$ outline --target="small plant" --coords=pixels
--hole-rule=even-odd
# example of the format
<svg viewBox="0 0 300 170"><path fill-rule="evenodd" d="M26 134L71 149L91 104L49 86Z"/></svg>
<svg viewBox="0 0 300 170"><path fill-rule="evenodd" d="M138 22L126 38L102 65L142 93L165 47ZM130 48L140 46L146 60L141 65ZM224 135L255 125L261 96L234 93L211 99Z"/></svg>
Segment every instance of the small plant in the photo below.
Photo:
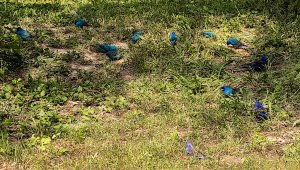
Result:
<svg viewBox="0 0 300 170"><path fill-rule="evenodd" d="M288 159L289 160L299 160L300 158L300 138L299 134L296 138L296 139L293 143L288 145L284 147L285 155L284 153L284 158Z"/></svg>
<svg viewBox="0 0 300 170"><path fill-rule="evenodd" d="M113 109L126 109L124 108L128 107L128 103L126 99L126 98L123 97L123 96L120 96L116 97L107 97L105 98L106 100L102 102L99 103L102 104L106 106L106 110L109 111Z"/></svg>
<svg viewBox="0 0 300 170"><path fill-rule="evenodd" d="M267 146L269 146L273 144L262 134L258 132L255 132L252 137L252 142L250 146L252 148L260 150L265 150Z"/></svg>
<svg viewBox="0 0 300 170"><path fill-rule="evenodd" d="M46 136L41 137L37 137L34 135L33 134L29 140L27 140L27 146L34 147L34 146L39 148L39 149L43 151L47 150L51 148L51 141L52 141L50 137Z"/></svg>

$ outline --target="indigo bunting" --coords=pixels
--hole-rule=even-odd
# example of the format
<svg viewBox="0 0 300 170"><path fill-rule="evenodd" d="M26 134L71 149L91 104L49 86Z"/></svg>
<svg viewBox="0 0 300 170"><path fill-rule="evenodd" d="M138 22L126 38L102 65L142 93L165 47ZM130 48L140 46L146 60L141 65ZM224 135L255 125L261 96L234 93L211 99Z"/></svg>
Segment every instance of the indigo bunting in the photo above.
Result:
<svg viewBox="0 0 300 170"><path fill-rule="evenodd" d="M192 146L191 142L189 141L187 141L186 146L186 153L188 154L192 154L193 153Z"/></svg>
<svg viewBox="0 0 300 170"><path fill-rule="evenodd" d="M138 31L140 32L135 33L132 38L131 40L134 44L135 43L139 40L140 40L143 33L143 31Z"/></svg>
<svg viewBox="0 0 300 170"><path fill-rule="evenodd" d="M175 32L173 32L171 33L169 39L170 37L170 41L173 46L175 46L177 42L177 34L176 36Z"/></svg>
<svg viewBox="0 0 300 170"><path fill-rule="evenodd" d="M105 54L109 57L109 59L113 61L117 60L121 58L118 52L119 51L109 51Z"/></svg>
<svg viewBox="0 0 300 170"><path fill-rule="evenodd" d="M31 35L25 30L20 27L18 27L16 31L16 34L20 36L23 40L28 40L32 39L32 35Z"/></svg>
<svg viewBox="0 0 300 170"><path fill-rule="evenodd" d="M268 65L268 60L267 55L266 57L265 55L261 57L260 60L247 64L244 65L244 67L249 68L255 71L260 72L258 71L263 71L266 67L267 63Z"/></svg>
<svg viewBox="0 0 300 170"><path fill-rule="evenodd" d="M106 53L110 51L117 51L118 50L116 46L112 45L104 44L100 44L102 45L96 45L96 47L95 47L98 51L102 53Z"/></svg>
<svg viewBox="0 0 300 170"><path fill-rule="evenodd" d="M258 101L260 100L256 100L254 105L254 109L255 111L260 110L264 110L264 108L261 102Z"/></svg>
<svg viewBox="0 0 300 170"><path fill-rule="evenodd" d="M226 44L228 45L232 45L232 47L236 49L242 46L244 46L246 45L242 43L238 40L234 38L231 38L227 40Z"/></svg>
<svg viewBox="0 0 300 170"><path fill-rule="evenodd" d="M268 120L269 118L268 114L266 112L262 111L262 112L257 113L256 117L262 121Z"/></svg>
<svg viewBox="0 0 300 170"><path fill-rule="evenodd" d="M205 155L200 151L197 151L193 150L193 148L191 142L188 140L186 144L186 151L187 155L191 156L195 156L193 157L200 159L205 159L210 158L209 156Z"/></svg>
<svg viewBox="0 0 300 170"><path fill-rule="evenodd" d="M238 92L239 88L235 89L232 88L228 86L224 86L220 88L222 89L224 94L227 96L231 96L235 94L237 90Z"/></svg>
<svg viewBox="0 0 300 170"><path fill-rule="evenodd" d="M83 19L79 18L75 20L74 23L77 27L83 28L85 26L89 26L89 24Z"/></svg>
<svg viewBox="0 0 300 170"><path fill-rule="evenodd" d="M216 34L212 32L203 32L204 37L209 38L214 38L212 39L216 40Z"/></svg>
<svg viewBox="0 0 300 170"><path fill-rule="evenodd" d="M106 57L110 57L108 58L113 61L116 60L120 59L121 57L118 52L118 48L116 46L112 45L104 44L100 44L102 45L96 45L95 47L99 52L104 53L108 56Z"/></svg>

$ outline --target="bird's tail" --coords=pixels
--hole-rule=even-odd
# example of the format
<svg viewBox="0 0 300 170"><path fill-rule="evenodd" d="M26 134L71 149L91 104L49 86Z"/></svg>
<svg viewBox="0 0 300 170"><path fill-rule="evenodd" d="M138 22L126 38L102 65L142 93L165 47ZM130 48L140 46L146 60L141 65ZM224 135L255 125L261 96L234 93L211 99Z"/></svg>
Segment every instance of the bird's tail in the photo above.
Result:
<svg viewBox="0 0 300 170"><path fill-rule="evenodd" d="M243 64L241 67L245 69L251 69L252 67L252 63L247 63L249 64Z"/></svg>

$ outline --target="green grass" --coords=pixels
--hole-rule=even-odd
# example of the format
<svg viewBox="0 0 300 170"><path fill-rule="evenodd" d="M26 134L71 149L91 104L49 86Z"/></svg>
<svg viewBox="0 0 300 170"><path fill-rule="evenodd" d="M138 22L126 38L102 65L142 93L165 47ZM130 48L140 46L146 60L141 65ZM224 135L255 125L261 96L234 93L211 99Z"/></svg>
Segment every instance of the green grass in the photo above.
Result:
<svg viewBox="0 0 300 170"><path fill-rule="evenodd" d="M143 1L139 0L125 1L100 0L86 1L37 1L27 0L19 1L0 1L1 18L0 39L0 163L0 168L10 169L161 169L298 169L300 153L299 127L292 127L294 121L299 120L300 86L299 41L299 2L280 0L265 2L261 0L205 1ZM105 55L95 52L94 44L109 43L119 46L123 60L110 62ZM270 60L268 68L265 72L257 73L242 70L241 65L259 58L263 54L267 54ZM253 112L254 99L260 99L267 107L271 120L259 123ZM214 159L200 160L185 155L185 144L188 139L192 141L194 148L210 155ZM249 46L244 49L236 50L226 47L225 42L229 37L238 37ZM22 41L14 33L16 26L21 26L37 37L31 41ZM225 97L220 88L229 84L236 87L241 87L241 91L234 97ZM81 29L75 27L73 21L79 17L84 18L94 26ZM130 43L131 35L142 28L146 32L138 44ZM172 30L178 34L178 43L174 50L167 37ZM214 31L217 35L217 41L202 37L202 31Z"/></svg>

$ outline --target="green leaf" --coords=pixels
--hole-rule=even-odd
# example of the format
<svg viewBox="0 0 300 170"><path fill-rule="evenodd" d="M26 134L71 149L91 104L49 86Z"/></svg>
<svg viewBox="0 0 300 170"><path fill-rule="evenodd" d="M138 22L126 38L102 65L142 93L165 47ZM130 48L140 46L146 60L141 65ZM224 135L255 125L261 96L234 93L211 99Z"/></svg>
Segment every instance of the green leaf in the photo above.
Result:
<svg viewBox="0 0 300 170"><path fill-rule="evenodd" d="M17 41L19 39L18 35L14 34L13 33L12 38L13 40Z"/></svg>
<svg viewBox="0 0 300 170"><path fill-rule="evenodd" d="M14 88L14 86L10 84L6 86L5 85L4 91L7 92L11 92Z"/></svg>
<svg viewBox="0 0 300 170"><path fill-rule="evenodd" d="M4 148L0 147L0 153L2 153L2 154L6 152L6 150Z"/></svg>
<svg viewBox="0 0 300 170"><path fill-rule="evenodd" d="M83 99L85 97L83 93L79 93L78 96L79 99Z"/></svg>
<svg viewBox="0 0 300 170"><path fill-rule="evenodd" d="M83 89L82 88L80 85L77 89L78 92L81 93Z"/></svg>
<svg viewBox="0 0 300 170"><path fill-rule="evenodd" d="M41 97L45 96L46 93L45 90L42 90L40 94Z"/></svg>
<svg viewBox="0 0 300 170"><path fill-rule="evenodd" d="M63 102L67 101L69 99L65 96L64 96L61 98Z"/></svg>
<svg viewBox="0 0 300 170"><path fill-rule="evenodd" d="M6 94L5 92L5 97L6 99L10 99L11 95L10 91L9 93L8 91Z"/></svg>
<svg viewBox="0 0 300 170"><path fill-rule="evenodd" d="M41 145L49 145L51 142L51 138L49 137L44 137L46 138L42 138L41 141Z"/></svg>

